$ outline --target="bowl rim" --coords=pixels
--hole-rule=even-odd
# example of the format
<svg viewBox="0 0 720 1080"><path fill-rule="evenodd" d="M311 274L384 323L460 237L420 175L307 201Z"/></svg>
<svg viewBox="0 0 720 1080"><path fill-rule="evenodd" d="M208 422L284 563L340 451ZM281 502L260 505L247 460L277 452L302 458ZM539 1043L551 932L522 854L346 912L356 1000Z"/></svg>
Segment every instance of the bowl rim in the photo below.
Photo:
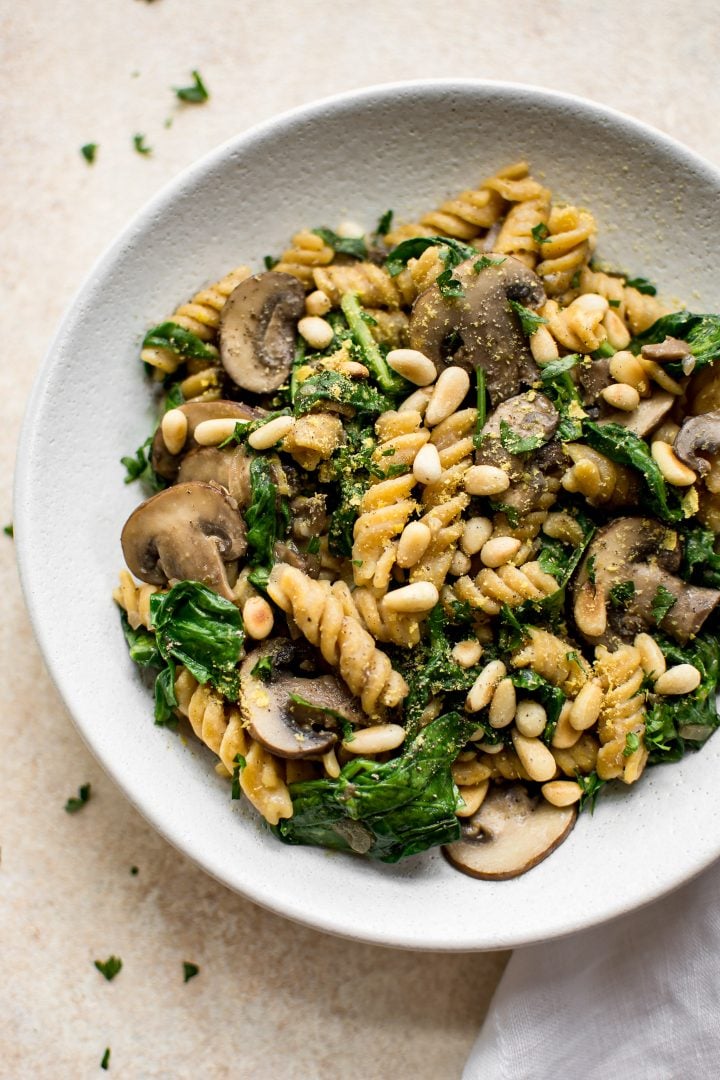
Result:
<svg viewBox="0 0 720 1080"><path fill-rule="evenodd" d="M242 884L227 880L208 860L204 851L194 849L192 839L173 829L171 816L159 817L125 782L123 772L103 756L95 741L93 724L81 719L84 711L75 682L65 679L62 666L54 660L49 626L45 621L32 586L34 555L24 540L30 509L32 458L28 452L35 416L41 404L47 375L56 364L56 355L73 323L79 303L96 278L112 265L130 242L184 190L191 187L230 153L239 153L274 134L282 134L300 121L321 120L326 112L378 102L398 94L485 91L506 97L523 96L580 112L588 119L610 121L615 127L653 143L720 188L720 169L673 137L624 112L574 94L516 81L450 77L383 82L315 99L272 116L223 141L169 179L134 214L93 263L68 304L37 371L25 409L17 446L12 513L16 524L16 555L21 585L33 632L53 683L84 742L127 799L165 840L222 884L264 908L307 927L359 942L421 951L468 952L510 948L566 936L639 909L682 886L720 857L720 839L715 852L702 853L667 882L648 877L645 889L628 902L618 895L601 914L566 916L563 926L540 932L520 929L502 940L481 930L456 942L423 937L416 930L403 937L364 930L350 925L340 912L319 916L286 898L279 901L257 876Z"/></svg>

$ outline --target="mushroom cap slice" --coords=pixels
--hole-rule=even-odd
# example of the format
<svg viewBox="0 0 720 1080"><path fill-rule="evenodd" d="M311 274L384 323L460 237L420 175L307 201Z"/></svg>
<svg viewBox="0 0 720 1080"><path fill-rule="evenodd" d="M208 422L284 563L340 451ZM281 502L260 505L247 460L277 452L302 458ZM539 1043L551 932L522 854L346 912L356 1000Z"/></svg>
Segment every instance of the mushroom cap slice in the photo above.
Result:
<svg viewBox="0 0 720 1080"><path fill-rule="evenodd" d="M292 644L284 639L274 639L249 654L240 667L240 703L244 721L251 735L270 751L283 758L296 759L322 756L338 741L337 729L343 720L356 725L368 723L356 699L352 697L346 687L333 675L303 677L281 667L295 655ZM252 673L262 658L269 658L272 664L270 678L266 681Z"/></svg>
<svg viewBox="0 0 720 1080"><path fill-rule="evenodd" d="M706 457L700 455L697 451L704 450L716 455L720 448L720 409L706 414L685 419L675 439L673 446L676 455L699 475L704 477L710 471L711 463Z"/></svg>
<svg viewBox="0 0 720 1080"><path fill-rule="evenodd" d="M460 282L465 295L457 299L443 298L438 285L433 285L418 296L414 303L409 324L410 347L421 351L440 367L450 362L471 371L481 366L486 374L486 386L493 407L519 393L523 386L531 385L539 374L517 316L509 305L510 299L530 308L539 307L546 299L540 278L523 263L511 256L496 255L497 265L489 265L477 273L475 269L476 258L472 258L453 268L453 277ZM462 344L448 362L445 351L452 334L460 334Z"/></svg>
<svg viewBox="0 0 720 1080"><path fill-rule="evenodd" d="M301 283L292 275L269 271L248 277L233 290L222 309L219 327L221 361L226 372L236 385L258 394L268 393L278 389L290 374L294 357L297 322L305 313L305 291Z"/></svg>
<svg viewBox="0 0 720 1080"><path fill-rule="evenodd" d="M239 402L226 400L189 402L179 406L179 410L185 415L188 425L186 440L182 451L178 454L171 454L166 447L160 427L156 430L151 449L151 463L155 472L166 480L174 481L178 474L179 467L184 455L198 446L194 436L195 429L203 421L217 419L256 420L265 415L265 411Z"/></svg>
<svg viewBox="0 0 720 1080"><path fill-rule="evenodd" d="M248 506L251 500L251 485L249 468L250 460L244 447L239 444L221 449L214 447L198 447L188 452L182 460L177 475L177 484L195 481L217 484L225 488L240 508Z"/></svg>
<svg viewBox="0 0 720 1080"><path fill-rule="evenodd" d="M528 394L518 395L504 401L491 412L482 431L482 440L475 456L476 463L490 465L503 469L510 477L510 486L502 495L502 503L522 513L532 511L548 488L549 461L544 461L541 469L536 459L541 447L524 453L512 453L503 446L501 437L506 425L518 439L541 438L546 445L555 433L560 419L557 410L545 395L533 391Z"/></svg>
<svg viewBox="0 0 720 1080"><path fill-rule="evenodd" d="M454 867L473 877L494 880L505 880L519 876L539 863L554 851L567 837L577 818L577 809L574 805L561 808L553 806L539 796L531 796L523 785L492 788L480 807L464 826L465 837L443 848L443 853Z"/></svg>
<svg viewBox="0 0 720 1080"><path fill-rule="evenodd" d="M233 599L227 576L226 564L238 559L246 550L245 526L234 501L217 487L201 482L191 482L171 487L157 494L136 508L126 522L120 539L127 567L135 576L150 584L163 585L176 580L192 580L201 582L229 600Z"/></svg>
<svg viewBox="0 0 720 1080"><path fill-rule="evenodd" d="M599 418L598 423L602 424L613 423L622 426L640 437L645 437L657 428L672 408L676 400L674 396L664 391L658 391L649 398L641 400L637 408L630 412L619 410L613 410Z"/></svg>

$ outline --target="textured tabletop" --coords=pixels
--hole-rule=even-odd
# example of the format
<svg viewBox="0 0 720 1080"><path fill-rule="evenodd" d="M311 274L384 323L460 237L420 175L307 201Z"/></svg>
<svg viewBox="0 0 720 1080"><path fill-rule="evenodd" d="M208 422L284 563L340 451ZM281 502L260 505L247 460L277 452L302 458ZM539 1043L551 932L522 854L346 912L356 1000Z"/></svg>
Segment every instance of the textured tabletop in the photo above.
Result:
<svg viewBox="0 0 720 1080"><path fill-rule="evenodd" d="M240 0L27 0L0 4L3 91L0 100L2 327L0 473L0 525L10 522L14 447L32 378L64 309L90 266L132 213L178 171L228 137L287 108L356 86L420 77L472 76L534 83L591 97L654 124L720 165L716 68L720 23L712 0L572 3L489 0L438 2L274 0L252 5ZM80 1078L97 1075L106 1046L111 1074L127 1078L214 1078L443 1080L458 1077L507 956L414 954L346 942L288 923L227 891L168 846L130 806L82 744L50 681L32 637L16 575L12 540L0 533L0 651L4 689L0 767L0 1078ZM187 85L192 68L200 70L212 96L203 106L179 106L170 87ZM109 983L92 964L113 954L123 959L122 972ZM64 813L65 800L90 782L93 797L77 814ZM96 163L87 165L78 148L97 142ZM183 983L184 960L200 967L196 978ZM153 152L142 156L132 145L139 133Z"/></svg>

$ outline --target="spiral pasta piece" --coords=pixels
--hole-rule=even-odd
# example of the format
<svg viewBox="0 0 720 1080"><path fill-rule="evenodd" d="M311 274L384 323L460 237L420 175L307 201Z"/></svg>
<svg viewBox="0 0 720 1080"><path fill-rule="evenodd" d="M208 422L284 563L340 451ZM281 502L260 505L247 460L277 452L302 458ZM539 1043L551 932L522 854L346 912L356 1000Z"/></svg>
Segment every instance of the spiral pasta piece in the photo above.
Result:
<svg viewBox="0 0 720 1080"><path fill-rule="evenodd" d="M649 753L644 745L645 719L646 715L645 698L642 688L644 673L640 651L635 646L622 645L613 653L603 645L596 647L595 673L605 693L598 721L598 733L601 745L597 760L597 775L604 780L619 778L627 784L635 782L643 772ZM626 756L628 734L636 735L639 745Z"/></svg>
<svg viewBox="0 0 720 1080"><path fill-rule="evenodd" d="M219 281L199 292L189 302L178 307L168 320L173 323L192 333L206 343L208 348L214 355L218 355L215 346L211 343L215 337L222 309L227 299L234 289L252 273L247 266L241 266L234 269ZM141 360L164 374L172 374L184 360L180 354L167 348L146 347L141 350ZM191 361L188 366L191 371L198 371L211 366L207 361Z"/></svg>
<svg viewBox="0 0 720 1080"><path fill-rule="evenodd" d="M432 285L445 268L441 248L434 246L428 248L417 258L409 260L407 266L393 278L386 269L369 262L359 262L345 265L335 264L315 269L313 275L315 285L329 297L333 306L338 306L343 294L350 292L357 294L360 301L367 308L396 309L403 305L410 305L419 294Z"/></svg>
<svg viewBox="0 0 720 1080"><path fill-rule="evenodd" d="M119 585L113 592L113 599L126 613L130 625L134 630L141 626L149 630L151 626L150 611L150 596L160 591L156 586L144 583L138 585L127 570L122 570L119 575Z"/></svg>
<svg viewBox="0 0 720 1080"><path fill-rule="evenodd" d="M556 686L560 687L567 696L574 697L588 679L590 668L581 653L570 643L547 631L531 627L528 632L529 640L513 655L512 662L515 667L522 668L528 667Z"/></svg>
<svg viewBox="0 0 720 1080"><path fill-rule="evenodd" d="M550 192L542 188L537 196L515 204L510 209L493 244L493 251L513 256L532 269L537 263L541 247L532 232L547 223L550 210Z"/></svg>
<svg viewBox="0 0 720 1080"><path fill-rule="evenodd" d="M315 581L298 569L282 564L276 564L269 577L268 594L293 620L306 639L319 648L326 662L337 669L353 694L359 697L363 709L369 717L379 716L387 708L394 708L407 696L409 689L403 677L393 669L389 657L377 648L373 638L357 619L345 614L341 601L333 595L327 582Z"/></svg>
<svg viewBox="0 0 720 1080"><path fill-rule="evenodd" d="M564 448L573 463L564 473L562 479L562 487L569 492L583 495L592 506L599 506L612 501L618 505L629 505L632 501L636 480L631 470L614 462L601 453L582 443L566 443Z"/></svg>
<svg viewBox="0 0 720 1080"><path fill-rule="evenodd" d="M559 768L563 774L571 779L578 775L585 776L596 770L599 747L598 740L592 732L584 732L571 747L562 749L551 746L550 750Z"/></svg>
<svg viewBox="0 0 720 1080"><path fill-rule="evenodd" d="M627 286L624 277L594 270L588 266L583 266L579 276L579 289L581 294L592 293L601 295L612 304L613 313L621 320L631 335L639 335L668 310L657 297L639 292L636 288Z"/></svg>
<svg viewBox="0 0 720 1080"><path fill-rule="evenodd" d="M527 562L520 567L509 563L496 569L483 568L474 579L466 575L459 578L453 587L454 593L458 600L467 602L470 606L493 616L498 615L503 604L512 607L516 607L528 600L541 600L557 591L559 586L555 578L543 571L538 562Z"/></svg>
<svg viewBox="0 0 720 1080"><path fill-rule="evenodd" d="M388 642L407 648L412 647L420 641L420 616L386 611L372 588L360 586L352 590L344 581L335 581L331 587L332 594L340 600L345 614L357 619L377 641Z"/></svg>
<svg viewBox="0 0 720 1080"><path fill-rule="evenodd" d="M309 230L302 230L291 237L291 246L283 252L278 263L274 267L274 271L290 274L298 279L308 288L313 285L313 272L316 267L325 266L332 262L335 256L334 250L323 241L321 237Z"/></svg>
<svg viewBox="0 0 720 1080"><path fill-rule="evenodd" d="M573 206L553 206L547 224L549 234L543 241L540 248L541 260L535 268L542 280L548 295L557 296L567 291L572 285L573 280L587 265L595 245L597 227L593 215L587 211Z"/></svg>

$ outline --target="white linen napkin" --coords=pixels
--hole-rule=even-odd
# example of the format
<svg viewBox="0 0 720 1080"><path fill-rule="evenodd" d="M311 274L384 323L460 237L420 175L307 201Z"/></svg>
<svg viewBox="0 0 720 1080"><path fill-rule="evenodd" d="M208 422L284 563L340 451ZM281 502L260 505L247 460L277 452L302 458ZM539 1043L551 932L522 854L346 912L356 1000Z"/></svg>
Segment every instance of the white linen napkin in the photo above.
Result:
<svg viewBox="0 0 720 1080"><path fill-rule="evenodd" d="M605 925L555 941L515 950L497 990L487 1017L466 1064L462 1080L716 1080L720 1075L720 863L716 863L699 877L662 900Z"/></svg>

